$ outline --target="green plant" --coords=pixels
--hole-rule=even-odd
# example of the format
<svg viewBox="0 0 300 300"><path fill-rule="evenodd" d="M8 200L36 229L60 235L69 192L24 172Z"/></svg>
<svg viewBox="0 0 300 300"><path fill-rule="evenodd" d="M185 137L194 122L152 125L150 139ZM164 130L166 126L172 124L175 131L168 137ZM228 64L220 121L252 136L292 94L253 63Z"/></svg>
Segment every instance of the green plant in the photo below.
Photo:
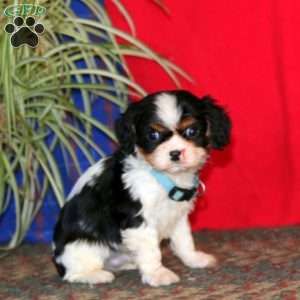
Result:
<svg viewBox="0 0 300 300"><path fill-rule="evenodd" d="M126 56L136 56L155 61L167 72L174 82L178 84L177 74L188 77L185 73L169 61L161 57L137 39L131 34L127 34L113 27L105 9L95 0L81 0L93 14L93 19L84 19L76 16L70 7L70 1L53 0L45 1L40 0L38 4L47 8L47 14L40 19L46 30L40 39L38 47L33 49L25 46L14 48L10 45L10 37L1 29L0 34L0 200L0 216L6 211L9 201L15 200L16 222L15 232L9 243L0 249L5 250L11 249L20 244L40 207L46 192L49 188L53 189L56 199L62 207L64 200L64 190L58 164L53 155L53 149L60 146L63 151L64 157L68 157L80 173L80 166L73 145L79 147L90 163L94 163L91 148L101 156L105 155L101 147L92 141L92 128L102 131L111 139L116 140L111 128L92 117L92 106L99 96L117 105L121 111L125 109L130 95L143 96L147 93L134 80L124 58ZM134 25L128 13L120 1L114 1L134 34ZM80 91L83 101L84 111L76 109L72 96L74 90ZM0 27L4 28L9 19L2 16L0 20ZM83 60L86 67L78 69L76 63ZM44 175L41 181L36 179L41 170ZM50 143L45 142L50 134L54 135ZM122 38L124 42L119 44L117 37ZM8 3L0 5L2 11ZM97 62L101 61L101 68Z"/></svg>

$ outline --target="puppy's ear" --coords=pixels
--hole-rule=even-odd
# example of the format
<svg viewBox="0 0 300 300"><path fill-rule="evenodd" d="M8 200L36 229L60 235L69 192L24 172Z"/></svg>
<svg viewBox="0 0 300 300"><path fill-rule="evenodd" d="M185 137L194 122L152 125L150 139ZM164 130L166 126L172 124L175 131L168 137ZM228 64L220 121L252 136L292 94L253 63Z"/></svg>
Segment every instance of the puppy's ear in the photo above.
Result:
<svg viewBox="0 0 300 300"><path fill-rule="evenodd" d="M231 122L230 118L226 112L221 106L217 105L213 99L209 96L202 97L200 102L201 106L208 124L208 136L210 145L215 149L221 149L225 146L230 142Z"/></svg>
<svg viewBox="0 0 300 300"><path fill-rule="evenodd" d="M115 127L115 132L120 146L120 150L125 154L130 154L134 153L136 140L136 133L134 123L134 110L133 108L134 104L130 104L126 112L122 114L120 118L116 120Z"/></svg>

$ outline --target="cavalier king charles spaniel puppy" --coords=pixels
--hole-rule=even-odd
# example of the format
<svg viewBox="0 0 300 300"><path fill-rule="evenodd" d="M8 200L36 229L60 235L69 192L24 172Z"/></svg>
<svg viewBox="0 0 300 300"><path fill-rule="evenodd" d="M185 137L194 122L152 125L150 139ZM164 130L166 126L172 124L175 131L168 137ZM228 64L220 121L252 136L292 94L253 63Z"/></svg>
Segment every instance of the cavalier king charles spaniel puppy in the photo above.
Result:
<svg viewBox="0 0 300 300"><path fill-rule="evenodd" d="M54 231L53 260L60 276L66 281L93 284L113 282L114 278L113 271L138 269L143 283L153 286L168 285L179 281L179 276L163 265L160 244L163 239L169 239L172 252L187 266L193 268L204 268L214 265L216 261L212 255L196 250L193 240L188 218L194 204L199 187L204 187L197 175L207 160L211 149L221 149L229 143L231 124L230 120L224 109L208 96L199 99L187 91L164 91L147 96L139 102L130 104L127 110L116 123L116 135L119 142L119 149L110 157L103 158L91 167L78 179L70 193L61 212Z"/></svg>

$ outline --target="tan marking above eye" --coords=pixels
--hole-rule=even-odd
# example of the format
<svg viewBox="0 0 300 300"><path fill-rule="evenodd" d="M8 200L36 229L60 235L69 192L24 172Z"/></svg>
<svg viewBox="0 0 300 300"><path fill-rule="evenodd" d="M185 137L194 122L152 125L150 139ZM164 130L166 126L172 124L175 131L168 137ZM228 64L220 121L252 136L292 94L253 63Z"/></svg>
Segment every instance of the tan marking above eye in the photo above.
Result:
<svg viewBox="0 0 300 300"><path fill-rule="evenodd" d="M150 126L151 128L159 132L169 131L168 130L168 129L162 125L158 123L152 123Z"/></svg>
<svg viewBox="0 0 300 300"><path fill-rule="evenodd" d="M197 120L195 118L191 117L187 117L183 119L182 119L178 125L177 128L179 130L183 130L187 128L193 124L197 122Z"/></svg>

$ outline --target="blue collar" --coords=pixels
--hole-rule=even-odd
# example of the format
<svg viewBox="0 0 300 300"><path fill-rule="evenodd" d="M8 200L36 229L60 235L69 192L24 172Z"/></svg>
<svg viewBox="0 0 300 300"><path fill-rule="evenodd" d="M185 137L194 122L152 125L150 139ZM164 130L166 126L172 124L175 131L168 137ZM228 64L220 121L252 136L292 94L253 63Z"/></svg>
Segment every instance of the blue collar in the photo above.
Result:
<svg viewBox="0 0 300 300"><path fill-rule="evenodd" d="M204 193L205 189L203 182L202 182L197 178L199 177L195 175L194 180L194 186L190 189L181 188L177 186L176 185L172 179L164 173L153 169L152 168L150 172L152 175L165 190L170 198L175 201L179 202L183 201L187 201L191 200L196 193L200 184L202 190L202 194Z"/></svg>

